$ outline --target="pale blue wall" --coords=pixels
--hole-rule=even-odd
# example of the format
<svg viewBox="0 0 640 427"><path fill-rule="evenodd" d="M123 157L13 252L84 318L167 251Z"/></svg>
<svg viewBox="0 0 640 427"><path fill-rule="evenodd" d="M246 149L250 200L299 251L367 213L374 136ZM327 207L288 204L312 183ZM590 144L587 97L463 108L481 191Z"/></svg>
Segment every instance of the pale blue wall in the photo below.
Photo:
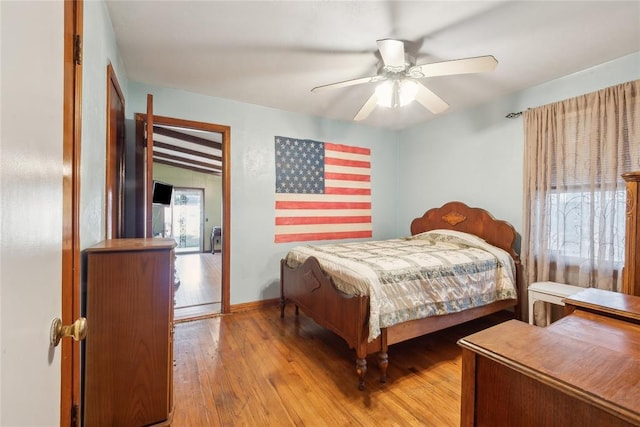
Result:
<svg viewBox="0 0 640 427"><path fill-rule="evenodd" d="M134 112L146 112L146 94L153 94L153 112L157 115L231 126L231 304L235 304L279 297L279 261L293 244L274 244L274 188L275 182L274 137L278 135L332 142L371 148L373 238L380 239L395 237L397 190L397 133L373 128L348 122L334 121L206 96L184 91L130 82L127 103L127 117L133 117Z"/></svg>
<svg viewBox="0 0 640 427"><path fill-rule="evenodd" d="M84 20L82 95L82 134L80 184L80 248L84 249L104 239L105 235L105 190L106 168L106 104L107 82L107 64L112 64L125 100L125 110L127 95L127 77L117 47L108 11L104 2L86 1L84 5L83 22Z"/></svg>
<svg viewBox="0 0 640 427"><path fill-rule="evenodd" d="M398 156L401 165L398 179L406 190L399 194L397 232L402 233L411 219L428 207L438 206L450 200L460 200L470 205L486 208L497 217L511 222L520 234L522 228L523 208L523 157L524 135L522 118L506 119L507 114L569 98L640 78L640 51L610 62L513 94L496 102L448 115L411 128L400 133Z"/></svg>

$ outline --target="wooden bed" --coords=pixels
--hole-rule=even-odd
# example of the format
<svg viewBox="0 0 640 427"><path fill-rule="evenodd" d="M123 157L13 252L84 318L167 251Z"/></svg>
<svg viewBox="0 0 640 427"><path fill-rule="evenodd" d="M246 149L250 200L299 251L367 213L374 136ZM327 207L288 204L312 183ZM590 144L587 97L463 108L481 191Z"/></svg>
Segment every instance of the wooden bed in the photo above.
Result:
<svg viewBox="0 0 640 427"><path fill-rule="evenodd" d="M285 260L281 260L281 317L284 317L285 304L289 301L295 304L297 316L300 309L318 324L332 331L344 339L351 348L355 349L357 358L356 367L360 390L364 389L367 367L366 356L373 353L378 353L378 362L381 372L380 382L385 382L388 363L387 346L440 330L515 306L518 315L517 299L502 300L490 304L456 313L413 320L382 329L380 334L373 342L368 342L369 296L350 296L338 290L334 285L331 278L322 271L316 258L310 257L302 264L296 268L290 268ZM482 238L492 245L503 249L513 257L516 268L516 286L519 293L520 275L520 263L518 255L514 249L516 234L515 228L506 221L496 220L486 209L472 208L461 202L449 202L441 207L428 210L423 216L412 221L410 230L412 235L435 229L449 229L473 234Z"/></svg>

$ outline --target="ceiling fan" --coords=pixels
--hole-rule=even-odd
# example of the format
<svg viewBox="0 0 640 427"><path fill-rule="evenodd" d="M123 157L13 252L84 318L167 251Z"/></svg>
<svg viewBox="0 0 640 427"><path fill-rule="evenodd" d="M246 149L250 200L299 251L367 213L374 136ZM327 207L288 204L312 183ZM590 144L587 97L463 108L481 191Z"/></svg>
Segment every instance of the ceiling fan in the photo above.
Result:
<svg viewBox="0 0 640 427"><path fill-rule="evenodd" d="M378 49L382 59L382 63L377 75L360 78L314 87L311 92L327 89L340 88L367 83L382 82L353 119L357 121L367 118L377 105L382 105L395 108L406 105L414 99L435 115L446 110L449 106L445 101L417 80L424 78L449 75L477 73L491 71L497 66L497 60L491 55L416 65L414 60L406 55L404 41L392 39L377 40Z"/></svg>

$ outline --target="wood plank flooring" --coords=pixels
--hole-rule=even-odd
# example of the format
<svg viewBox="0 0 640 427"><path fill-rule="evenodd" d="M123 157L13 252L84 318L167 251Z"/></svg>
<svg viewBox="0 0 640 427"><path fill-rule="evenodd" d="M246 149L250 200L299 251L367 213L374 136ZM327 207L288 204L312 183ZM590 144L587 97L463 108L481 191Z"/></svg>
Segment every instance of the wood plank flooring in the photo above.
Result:
<svg viewBox="0 0 640 427"><path fill-rule="evenodd" d="M341 338L317 325L303 314L296 318L293 306L287 306L284 320L280 318L278 306L179 324L175 325L174 346L175 361L174 376L175 411L172 426L440 426L459 426L461 359L457 339L513 317L508 313L500 313L443 331L391 346L389 350L388 382L381 385L375 355L369 355L366 390L358 390L355 368L355 354Z"/></svg>
<svg viewBox="0 0 640 427"><path fill-rule="evenodd" d="M176 261L176 269L181 285L176 289L174 297L175 301L174 319L179 321L217 314L221 313L221 289L222 277L221 273L222 253L193 253L189 254L178 254Z"/></svg>

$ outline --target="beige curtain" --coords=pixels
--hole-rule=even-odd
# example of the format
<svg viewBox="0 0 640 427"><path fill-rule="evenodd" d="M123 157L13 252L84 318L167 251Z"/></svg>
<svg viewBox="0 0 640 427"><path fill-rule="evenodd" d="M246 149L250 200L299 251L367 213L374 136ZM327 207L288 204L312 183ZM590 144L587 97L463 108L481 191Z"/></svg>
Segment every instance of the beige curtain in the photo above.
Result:
<svg viewBox="0 0 640 427"><path fill-rule="evenodd" d="M579 286L621 291L624 254L625 217L625 184L621 177L621 173L640 169L640 79L560 102L528 110L524 114L525 143L524 176L524 207L522 256L525 286L537 281L552 281ZM541 324L540 314L536 313L536 321Z"/></svg>

